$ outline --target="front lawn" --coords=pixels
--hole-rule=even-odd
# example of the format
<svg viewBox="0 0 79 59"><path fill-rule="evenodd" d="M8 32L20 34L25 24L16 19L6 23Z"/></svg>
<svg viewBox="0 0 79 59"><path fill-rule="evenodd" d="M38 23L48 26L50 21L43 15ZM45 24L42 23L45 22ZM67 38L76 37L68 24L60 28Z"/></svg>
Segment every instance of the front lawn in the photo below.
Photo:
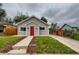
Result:
<svg viewBox="0 0 79 59"><path fill-rule="evenodd" d="M5 37L0 37L0 52L7 52L12 46L13 45L19 41L23 38L25 37L22 36L3 36Z"/></svg>
<svg viewBox="0 0 79 59"><path fill-rule="evenodd" d="M77 53L68 47L61 43L55 39L47 36L39 36L35 37L37 47L36 45L36 53L41 54L77 54Z"/></svg>

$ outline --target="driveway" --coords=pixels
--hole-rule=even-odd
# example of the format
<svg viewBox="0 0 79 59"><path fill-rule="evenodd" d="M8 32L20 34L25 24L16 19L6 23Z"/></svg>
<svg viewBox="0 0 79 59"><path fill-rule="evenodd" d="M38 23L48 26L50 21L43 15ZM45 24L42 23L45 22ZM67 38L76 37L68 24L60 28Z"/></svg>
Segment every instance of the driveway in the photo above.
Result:
<svg viewBox="0 0 79 59"><path fill-rule="evenodd" d="M48 35L53 38L54 38L60 42L64 44L69 47L75 51L79 53L79 41L72 39L59 36L53 35Z"/></svg>

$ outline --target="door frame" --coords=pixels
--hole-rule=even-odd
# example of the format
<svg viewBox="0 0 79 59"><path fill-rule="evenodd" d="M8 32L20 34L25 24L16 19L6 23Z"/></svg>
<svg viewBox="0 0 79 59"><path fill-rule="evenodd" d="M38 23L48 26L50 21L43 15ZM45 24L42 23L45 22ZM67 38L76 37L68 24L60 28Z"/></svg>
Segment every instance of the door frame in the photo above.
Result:
<svg viewBox="0 0 79 59"><path fill-rule="evenodd" d="M30 35L33 36L34 36L34 30L35 32L34 26L30 26Z"/></svg>

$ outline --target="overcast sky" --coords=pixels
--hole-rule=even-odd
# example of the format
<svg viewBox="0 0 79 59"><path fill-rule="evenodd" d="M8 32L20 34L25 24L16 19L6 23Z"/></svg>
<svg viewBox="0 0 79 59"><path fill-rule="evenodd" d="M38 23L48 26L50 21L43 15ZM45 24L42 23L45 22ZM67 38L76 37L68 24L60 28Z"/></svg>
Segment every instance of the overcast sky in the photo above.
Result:
<svg viewBox="0 0 79 59"><path fill-rule="evenodd" d="M21 13L28 15L26 14L30 15L34 15L38 17L38 18L42 16L44 16L48 19L49 23L54 22L52 23L57 23L61 24L65 23L79 25L79 4L75 3L77 4L73 4L69 3L71 4L65 3L61 4L63 3L41 3L43 4L39 3L3 3L3 9L5 9L7 14L7 16L8 16L12 18L16 15L17 15L17 12L23 12Z"/></svg>

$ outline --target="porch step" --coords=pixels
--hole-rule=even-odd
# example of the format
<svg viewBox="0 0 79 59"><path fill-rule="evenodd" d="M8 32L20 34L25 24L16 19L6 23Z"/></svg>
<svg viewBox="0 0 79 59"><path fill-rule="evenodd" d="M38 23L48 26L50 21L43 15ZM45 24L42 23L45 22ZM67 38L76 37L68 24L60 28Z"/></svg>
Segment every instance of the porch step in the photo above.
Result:
<svg viewBox="0 0 79 59"><path fill-rule="evenodd" d="M29 36L25 38L18 43L13 46L12 48L15 49L27 49L28 46L33 38L33 36Z"/></svg>

